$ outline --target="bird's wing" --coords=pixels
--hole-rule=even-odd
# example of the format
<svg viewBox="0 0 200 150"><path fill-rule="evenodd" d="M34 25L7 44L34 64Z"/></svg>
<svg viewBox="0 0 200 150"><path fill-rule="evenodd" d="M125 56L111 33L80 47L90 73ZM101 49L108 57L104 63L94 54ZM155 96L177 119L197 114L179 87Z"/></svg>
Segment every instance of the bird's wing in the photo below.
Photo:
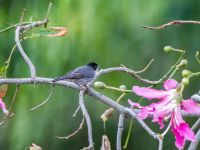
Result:
<svg viewBox="0 0 200 150"><path fill-rule="evenodd" d="M77 79L84 78L85 77L85 73L84 75L82 68L78 68L74 70L70 72L69 72L65 75L67 79Z"/></svg>

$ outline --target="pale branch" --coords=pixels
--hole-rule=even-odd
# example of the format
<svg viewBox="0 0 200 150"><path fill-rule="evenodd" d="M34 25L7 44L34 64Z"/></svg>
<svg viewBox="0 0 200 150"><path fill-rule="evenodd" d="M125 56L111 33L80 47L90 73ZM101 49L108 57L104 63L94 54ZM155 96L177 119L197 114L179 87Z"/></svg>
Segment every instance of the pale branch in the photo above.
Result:
<svg viewBox="0 0 200 150"><path fill-rule="evenodd" d="M79 90L80 90L80 87L74 83L66 81L51 82L54 80L51 78L37 77L33 79L31 78L10 78L12 79L5 78L1 78L0 81L0 85L3 84L19 84L17 85L24 84L41 84L56 85L60 85L74 89Z"/></svg>
<svg viewBox="0 0 200 150"><path fill-rule="evenodd" d="M159 143L159 145L158 150L162 150L163 148L163 139L158 139Z"/></svg>
<svg viewBox="0 0 200 150"><path fill-rule="evenodd" d="M72 117L76 117L76 115L80 109L80 105L79 104L77 108L72 116Z"/></svg>
<svg viewBox="0 0 200 150"><path fill-rule="evenodd" d="M105 69L100 69L102 70L98 71L92 83L100 76L104 74L106 74L112 72L122 72L127 73L132 76L139 81L149 84L154 85L160 83L159 79L158 81L153 81L143 78L137 74L137 71L132 70L124 66L122 67L113 67Z"/></svg>
<svg viewBox="0 0 200 150"><path fill-rule="evenodd" d="M117 135L117 139L116 148L117 150L121 150L122 149L121 146L122 148L121 144L122 134L124 126L124 122L125 114L123 113L122 112L119 116L118 126Z"/></svg>
<svg viewBox="0 0 200 150"><path fill-rule="evenodd" d="M94 149L94 146L92 134L92 129L91 120L87 110L85 106L84 100L83 98L85 91L86 90L80 90L79 95L79 104L81 108L83 115L83 116L86 120L87 127L88 131L88 136L89 146L87 146L91 148L89 149Z"/></svg>
<svg viewBox="0 0 200 150"><path fill-rule="evenodd" d="M132 117L136 119L143 128L155 139L159 139L158 138L157 134L150 129L143 120L142 120L138 118L136 113L129 108L123 106L119 104L113 100L100 93L96 91L90 87L88 87L87 90L88 95L93 97L100 101L101 102L115 109L120 113L123 113L128 114Z"/></svg>
<svg viewBox="0 0 200 150"><path fill-rule="evenodd" d="M146 67L141 70L136 72L138 74L142 73L148 69L150 65L154 62L154 59L150 59L152 60L145 66Z"/></svg>
<svg viewBox="0 0 200 150"><path fill-rule="evenodd" d="M53 78L37 77L33 79L31 78L0 78L0 85L5 84L15 84L19 85L24 84L33 84L38 85L36 84L53 85L58 85L70 88L77 90L80 90L80 87L74 83L73 82L65 81L52 82ZM114 100L107 97L93 89L89 87L87 89L88 95L89 95L99 100L108 106L109 106L116 109L117 111L122 112L123 112L125 107L119 104ZM200 114L190 114L183 111L182 110L182 115L185 117L189 117L198 116L196 117L200 116ZM135 117L138 112L138 109L134 109L127 112L127 113L131 115L133 117ZM131 112L134 112L134 114L129 113ZM126 109L126 110L127 111L129 108Z"/></svg>
<svg viewBox="0 0 200 150"><path fill-rule="evenodd" d="M83 117L78 129L77 128L74 132L67 136L62 137L58 136L55 136L59 139L64 139L68 140L70 138L74 136L82 129L84 122L85 118L84 120L84 117Z"/></svg>
<svg viewBox="0 0 200 150"><path fill-rule="evenodd" d="M196 95L194 95L190 98L193 99L195 101L200 103L200 95L194 94Z"/></svg>
<svg viewBox="0 0 200 150"><path fill-rule="evenodd" d="M47 24L48 20L46 19L42 21L40 21L34 22L26 25L22 25L24 24L17 26L17 27L15 31L15 39L16 45L18 48L18 49L24 60L27 64L29 67L31 73L31 77L34 78L36 77L36 70L32 62L29 57L28 57L24 51L24 50L20 42L20 34L24 33L23 32L23 31L27 31L33 28L33 27L37 27L41 26L45 24Z"/></svg>
<svg viewBox="0 0 200 150"><path fill-rule="evenodd" d="M190 146L189 146L188 150L196 150L198 145L200 141L200 129L199 129L195 136L196 138L194 142L191 142Z"/></svg>
<svg viewBox="0 0 200 150"><path fill-rule="evenodd" d="M152 30L158 30L163 29L169 26L175 25L186 24L196 24L200 25L200 21L185 20L174 20L172 21L162 25L153 27L154 26L146 26L142 25L141 27Z"/></svg>
<svg viewBox="0 0 200 150"><path fill-rule="evenodd" d="M194 131L199 128L200 128L200 117L194 124L192 127L193 132Z"/></svg>
<svg viewBox="0 0 200 150"><path fill-rule="evenodd" d="M33 110L32 111L38 108L47 103L52 96L53 95L55 88L54 90L54 86L53 85L51 91L49 95L43 102L32 108L29 110Z"/></svg>

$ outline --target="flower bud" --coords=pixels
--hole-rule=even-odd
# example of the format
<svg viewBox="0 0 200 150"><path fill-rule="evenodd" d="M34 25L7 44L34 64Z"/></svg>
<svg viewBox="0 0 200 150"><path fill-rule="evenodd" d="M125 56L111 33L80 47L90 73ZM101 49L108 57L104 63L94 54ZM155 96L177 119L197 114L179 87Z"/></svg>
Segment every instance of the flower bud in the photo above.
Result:
<svg viewBox="0 0 200 150"><path fill-rule="evenodd" d="M94 87L96 88L103 89L107 86L102 82L98 81L94 83Z"/></svg>
<svg viewBox="0 0 200 150"><path fill-rule="evenodd" d="M6 95L8 86L7 84L2 84L4 85L0 85L0 98L4 97Z"/></svg>
<svg viewBox="0 0 200 150"><path fill-rule="evenodd" d="M101 150L111 150L111 145L109 140L107 136L108 135L103 135L102 138Z"/></svg>
<svg viewBox="0 0 200 150"><path fill-rule="evenodd" d="M108 109L101 115L101 118L104 122L108 120L113 114L114 109L112 108Z"/></svg>
<svg viewBox="0 0 200 150"><path fill-rule="evenodd" d="M178 66L181 67L185 67L188 63L189 62L185 59L181 60Z"/></svg>
<svg viewBox="0 0 200 150"><path fill-rule="evenodd" d="M188 77L189 76L191 72L188 70L183 70L182 73L182 77Z"/></svg>
<svg viewBox="0 0 200 150"><path fill-rule="evenodd" d="M173 51L173 48L170 46L165 46L164 48L164 52L169 53L167 52Z"/></svg>
<svg viewBox="0 0 200 150"><path fill-rule="evenodd" d="M29 149L30 150L41 150L43 149L39 146L33 143L32 144Z"/></svg>
<svg viewBox="0 0 200 150"><path fill-rule="evenodd" d="M122 90L126 90L127 89L125 85L120 85L119 89L120 88Z"/></svg>
<svg viewBox="0 0 200 150"><path fill-rule="evenodd" d="M182 79L182 83L185 87L186 86L189 84L189 78L184 78Z"/></svg>

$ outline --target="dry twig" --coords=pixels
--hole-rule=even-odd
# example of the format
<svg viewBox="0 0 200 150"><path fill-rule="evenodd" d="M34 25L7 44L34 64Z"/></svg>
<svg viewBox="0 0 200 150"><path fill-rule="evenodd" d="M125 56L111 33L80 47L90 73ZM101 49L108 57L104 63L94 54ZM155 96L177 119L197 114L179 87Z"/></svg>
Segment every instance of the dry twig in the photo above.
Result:
<svg viewBox="0 0 200 150"><path fill-rule="evenodd" d="M142 25L141 27L152 30L158 30L163 29L169 26L175 25L186 24L198 24L199 26L200 22L200 21L185 20L174 20L172 21L167 23L159 26L154 27L152 26L146 26Z"/></svg>

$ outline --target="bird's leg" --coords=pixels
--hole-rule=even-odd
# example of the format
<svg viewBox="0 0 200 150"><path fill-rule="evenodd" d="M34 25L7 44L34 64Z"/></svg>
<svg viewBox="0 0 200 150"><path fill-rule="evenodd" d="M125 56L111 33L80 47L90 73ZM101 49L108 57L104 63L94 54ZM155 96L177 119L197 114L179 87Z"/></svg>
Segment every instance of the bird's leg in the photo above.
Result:
<svg viewBox="0 0 200 150"><path fill-rule="evenodd" d="M81 85L79 85L81 90L86 91L87 90L87 86Z"/></svg>

